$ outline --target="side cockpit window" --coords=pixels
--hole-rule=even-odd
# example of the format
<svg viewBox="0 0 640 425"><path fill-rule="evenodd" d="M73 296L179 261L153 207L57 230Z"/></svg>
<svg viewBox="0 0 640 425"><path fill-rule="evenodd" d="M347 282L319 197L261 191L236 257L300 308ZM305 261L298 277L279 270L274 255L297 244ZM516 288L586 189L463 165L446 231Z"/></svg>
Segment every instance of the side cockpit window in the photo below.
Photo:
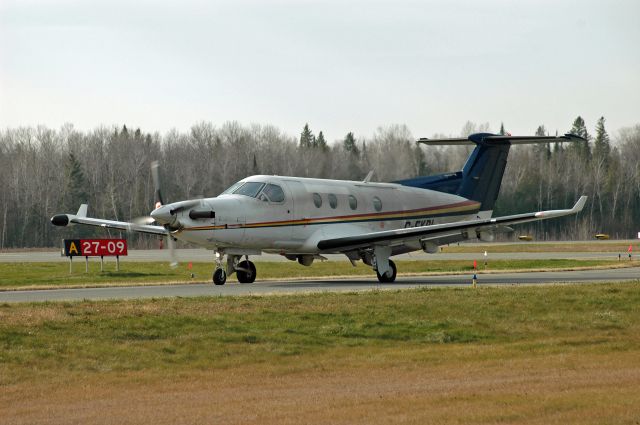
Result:
<svg viewBox="0 0 640 425"><path fill-rule="evenodd" d="M267 184L258 198L264 201L269 201L275 203L279 203L284 201L285 197L284 192L281 187L273 184Z"/></svg>

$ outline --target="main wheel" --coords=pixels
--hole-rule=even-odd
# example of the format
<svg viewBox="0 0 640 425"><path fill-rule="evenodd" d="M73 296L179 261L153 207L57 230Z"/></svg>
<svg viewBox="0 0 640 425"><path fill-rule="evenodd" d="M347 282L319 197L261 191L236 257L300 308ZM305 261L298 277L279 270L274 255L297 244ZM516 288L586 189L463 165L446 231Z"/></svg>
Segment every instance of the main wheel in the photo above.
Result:
<svg viewBox="0 0 640 425"><path fill-rule="evenodd" d="M225 270L221 268L218 268L214 271L213 276L213 283L216 285L224 285L226 281L227 275Z"/></svg>
<svg viewBox="0 0 640 425"><path fill-rule="evenodd" d="M253 262L246 260L240 262L236 267L236 272L237 278L240 283L254 283L256 276L256 268Z"/></svg>
<svg viewBox="0 0 640 425"><path fill-rule="evenodd" d="M392 283L395 281L396 277L397 271L395 263L391 260L389 260L389 265L391 269L391 272L388 272L382 275L381 275L376 269L377 277L380 283Z"/></svg>

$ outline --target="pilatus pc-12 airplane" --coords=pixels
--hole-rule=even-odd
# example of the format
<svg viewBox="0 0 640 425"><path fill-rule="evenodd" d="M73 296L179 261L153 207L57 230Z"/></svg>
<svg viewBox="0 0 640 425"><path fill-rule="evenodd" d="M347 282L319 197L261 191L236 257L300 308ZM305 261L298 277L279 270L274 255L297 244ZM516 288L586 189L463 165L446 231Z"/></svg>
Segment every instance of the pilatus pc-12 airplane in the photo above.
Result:
<svg viewBox="0 0 640 425"><path fill-rule="evenodd" d="M475 239L492 241L496 232L511 231L510 225L576 214L583 209L587 198L583 195L571 209L535 212L492 218L492 211L497 198L511 145L520 144L581 141L580 137L569 134L557 137L516 137L480 133L471 135L466 139L419 139L420 143L431 145L452 145L475 144L475 148L461 171L383 183L369 181L371 174L363 181L350 181L259 175L248 177L234 184L217 197L180 201L164 205L160 190L157 163L152 166L157 202L145 224L141 224L86 217L87 206L83 203L77 214L59 214L50 219L54 225L80 224L167 236L173 258L173 240L181 240L211 249L216 254L213 281L216 285L225 284L228 275L235 273L240 283L252 283L256 277L256 267L248 258L263 252L280 254L305 266L329 253L343 253L353 264L360 259L375 270L379 281L384 283L393 282L396 277L396 266L390 257L417 250L435 254L441 245Z"/></svg>

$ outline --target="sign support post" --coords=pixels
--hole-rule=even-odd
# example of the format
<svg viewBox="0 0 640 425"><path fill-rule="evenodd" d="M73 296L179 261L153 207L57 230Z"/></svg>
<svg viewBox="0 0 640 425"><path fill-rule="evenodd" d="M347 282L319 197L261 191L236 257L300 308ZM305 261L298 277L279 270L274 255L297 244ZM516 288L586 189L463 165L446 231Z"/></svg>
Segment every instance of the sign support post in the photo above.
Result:
<svg viewBox="0 0 640 425"><path fill-rule="evenodd" d="M88 256L85 256L85 273L88 273L89 271L88 266L89 268L88 263Z"/></svg>

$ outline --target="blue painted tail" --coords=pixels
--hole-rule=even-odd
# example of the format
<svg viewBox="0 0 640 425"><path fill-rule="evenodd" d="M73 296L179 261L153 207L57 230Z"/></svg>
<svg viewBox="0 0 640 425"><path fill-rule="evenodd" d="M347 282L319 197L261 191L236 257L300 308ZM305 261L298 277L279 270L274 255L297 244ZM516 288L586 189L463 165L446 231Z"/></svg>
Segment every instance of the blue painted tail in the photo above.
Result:
<svg viewBox="0 0 640 425"><path fill-rule="evenodd" d="M475 133L466 138L450 139L420 139L418 142L430 145L456 145L475 144L475 147L461 171L414 178L395 182L403 185L438 191L458 195L481 203L480 211L488 211L493 210L500 188L507 161L509 150L512 144L525 144L585 141L580 137L569 133L562 136L524 136L496 135L488 133Z"/></svg>
<svg viewBox="0 0 640 425"><path fill-rule="evenodd" d="M480 211L492 210L498 195L507 161L510 145L509 141L504 141L488 143L484 142L483 138L495 135L484 133L472 134L468 139L459 139L447 140L447 144L464 144L475 143L476 145L461 171L414 178L395 182L403 185L438 191L458 195L481 203ZM430 144L445 144L440 141L436 142ZM425 144L425 138L420 140Z"/></svg>

